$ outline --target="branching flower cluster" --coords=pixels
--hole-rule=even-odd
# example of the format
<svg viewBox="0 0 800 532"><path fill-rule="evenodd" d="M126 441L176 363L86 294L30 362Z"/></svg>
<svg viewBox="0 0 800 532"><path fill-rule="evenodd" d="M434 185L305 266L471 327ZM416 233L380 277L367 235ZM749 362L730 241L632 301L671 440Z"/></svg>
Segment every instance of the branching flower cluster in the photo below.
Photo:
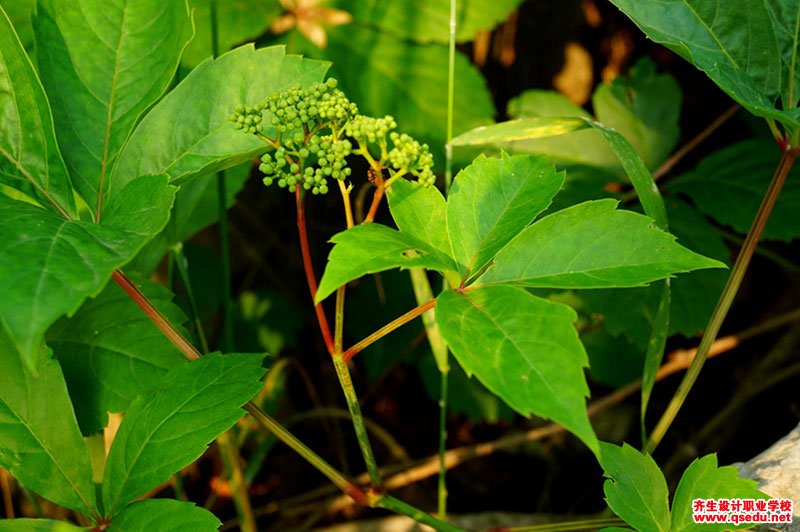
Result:
<svg viewBox="0 0 800 532"><path fill-rule="evenodd" d="M430 186L436 179L432 171L433 158L427 145L418 142L408 135L396 133L397 123L392 117L374 118L358 114L358 109L337 86L335 78L322 83L316 83L305 89L296 86L282 92L272 94L259 105L237 107L229 118L243 132L256 135L267 143L273 150L262 155L259 168L265 176L263 180L268 187L274 183L294 193L298 186L314 194L325 194L329 191L328 179L343 181L353 174L347 159L352 155L363 156L375 172L382 176L385 169L389 175L384 186L403 176L415 176L423 186Z"/></svg>

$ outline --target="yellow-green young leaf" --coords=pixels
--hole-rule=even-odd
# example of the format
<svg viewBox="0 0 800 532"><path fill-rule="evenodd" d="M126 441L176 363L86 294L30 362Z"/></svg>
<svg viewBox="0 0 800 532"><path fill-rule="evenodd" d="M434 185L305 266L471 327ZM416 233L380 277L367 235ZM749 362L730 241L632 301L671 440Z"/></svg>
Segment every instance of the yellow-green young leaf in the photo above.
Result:
<svg viewBox="0 0 800 532"><path fill-rule="evenodd" d="M10 519L0 520L0 532L68 532L89 531L93 528L87 527L79 527L67 522L44 519L30 519L25 518L21 519Z"/></svg>
<svg viewBox="0 0 800 532"><path fill-rule="evenodd" d="M228 355L212 354L174 369L165 376L157 390L139 397L128 409L109 453L105 471L102 493L106 516L114 516L139 495L165 481L178 470L196 460L205 450L210 441L233 425L244 413L241 407L261 388L260 378L264 372L261 363L263 356L235 354Z"/></svg>
<svg viewBox="0 0 800 532"><path fill-rule="evenodd" d="M107 205L101 224L68 220L50 211L0 195L0 232L4 239L0 252L0 278L7 280L0 288L0 319L27 363L34 365L39 353L43 334L60 316L74 313L85 299L100 292L115 270L131 259L148 239L159 232L165 225L174 196L174 188L168 185L166 176L142 176L120 191Z"/></svg>
<svg viewBox="0 0 800 532"><path fill-rule="evenodd" d="M135 176L147 173L167 173L172 183L185 183L193 178L237 165L266 150L266 143L237 129L228 118L237 105L253 105L262 103L270 94L285 90L294 85L305 86L322 79L328 67L325 63L287 55L283 46L257 49L248 44L227 53L214 60L207 60L194 69L182 82L153 107L136 128L120 154L112 174L110 185L112 194ZM275 127L265 124L265 135L275 137Z"/></svg>
<svg viewBox="0 0 800 532"><path fill-rule="evenodd" d="M542 117L523 118L485 126L480 126L459 135L450 142L455 146L482 145L510 142L531 139L555 136L582 130L590 127L587 121L582 118L569 116L565 117L560 117L540 116Z"/></svg>
<svg viewBox="0 0 800 532"><path fill-rule="evenodd" d="M674 494L672 508L672 532L686 532L697 530L698 526L694 522L692 516L694 499L766 499L771 498L757 489L757 483L753 480L738 477L738 469L734 466L718 467L716 454L710 454L693 461L684 473ZM745 524L737 526L730 524L703 524L703 530L717 531L752 528L752 524Z"/></svg>
<svg viewBox="0 0 800 532"><path fill-rule="evenodd" d="M598 443L588 419L585 400L589 392L583 370L588 364L587 356L572 323L578 318L572 308L537 297L522 289L508 286L493 286L474 289L462 294L455 291L445 291L437 298L436 319L442 334L459 363L468 375L473 375L515 410L524 415L534 414L560 423L577 436L595 453L598 449Z"/></svg>
<svg viewBox="0 0 800 532"><path fill-rule="evenodd" d="M219 53L223 53L234 46L253 40L266 31L271 21L282 12L279 0L237 0L216 2L217 27L219 43ZM189 0L194 15L195 29L195 35L185 50L181 61L184 67L192 68L212 56L211 0Z"/></svg>
<svg viewBox="0 0 800 532"><path fill-rule="evenodd" d="M2 7L0 7L0 185L6 185L22 192L51 209L74 216L75 210L72 187L66 168L58 150L50 108L44 91L35 71Z"/></svg>
<svg viewBox="0 0 800 532"><path fill-rule="evenodd" d="M697 254L677 244L674 236L654 227L652 219L637 213L617 209L617 200L606 199L583 203L547 216L527 228L498 253L494 263L478 281L482 284L508 283L523 286L549 288L602 288L639 286L679 273L698 269L724 267L720 262Z"/></svg>
<svg viewBox="0 0 800 532"><path fill-rule="evenodd" d="M325 271L321 279L315 301L319 303L341 286L366 274L397 268L423 267L443 271L455 270L455 265L450 257L409 235L379 224L372 223L359 225L335 235L330 241L335 244L329 255Z"/></svg>
<svg viewBox="0 0 800 532"><path fill-rule="evenodd" d="M447 255L452 254L446 224L446 201L441 193L435 186L423 187L416 182L400 179L391 185L387 192L387 196L391 214L400 231L414 238Z"/></svg>
<svg viewBox="0 0 800 532"><path fill-rule="evenodd" d="M95 499L90 458L78 427L61 370L57 361L48 357L40 364L36 375L26 367L8 335L0 328L0 466L6 469L24 486L57 504L87 515L94 515Z"/></svg>
<svg viewBox="0 0 800 532"><path fill-rule="evenodd" d="M616 157L600 134L590 129L583 129L567 135L550 136L539 138L525 138L518 141L502 142L500 146L513 153L523 153L540 154L561 163L590 165L596 167L610 168L616 170L619 165ZM524 92L510 101L507 108L507 113L511 119L546 117L578 117L591 120L593 117L586 110L570 101L565 95L554 91L532 89Z"/></svg>
<svg viewBox="0 0 800 532"><path fill-rule="evenodd" d="M47 331L46 340L62 367L81 431L85 435L93 434L107 425L107 412L124 412L136 397L156 387L169 370L188 361L177 348L158 330L130 297L115 283L109 283L100 295L85 302L73 317L60 319ZM154 282L142 281L139 288L174 326L185 321L183 313L172 301L172 293Z"/></svg>
<svg viewBox="0 0 800 532"><path fill-rule="evenodd" d="M118 532L140 532L149 530L163 532L213 532L218 530L221 524L219 520L209 511L192 503L170 499L150 499L136 502L126 507L111 520L109 529Z"/></svg>
<svg viewBox="0 0 800 532"><path fill-rule="evenodd" d="M185 0L164 1L160 0L124 0L116 2L39 0L33 21L40 75L53 110L59 144L77 190L93 211L99 211L98 201L107 187L110 171L119 152L139 118L165 91L172 80L184 47L192 36L192 26L188 6Z"/></svg>
<svg viewBox="0 0 800 532"><path fill-rule="evenodd" d="M669 185L668 190L685 194L690 197L700 211L722 224L730 226L742 234L748 231L770 182L773 171L780 158L780 151L772 141L758 140L748 140L722 149L703 159L695 169L677 178ZM789 240L800 236L800 210L796 207L800 201L800 172L796 168L790 175L764 229L763 237L767 239Z"/></svg>
<svg viewBox="0 0 800 532"><path fill-rule="evenodd" d="M444 44L448 42L448 32L450 13L450 0L407 0L403 2L387 2L380 0L336 0L333 5L352 14L354 21L358 23L377 27L382 31L392 33L402 38L420 42L436 42ZM516 7L521 4L521 0L470 0L457 3L456 22L456 40L460 42L472 40L480 30L490 30L507 18Z"/></svg>
<svg viewBox="0 0 800 532"><path fill-rule="evenodd" d="M667 485L663 475L653 459L648 454L642 454L626 443L621 447L600 441L600 451L599 460L607 479L604 484L604 491L608 505L617 515L637 530L657 532L670 530L670 515Z"/></svg>
<svg viewBox="0 0 800 532"><path fill-rule="evenodd" d="M546 209L563 184L565 173L556 171L550 163L539 157L522 155L512 157L503 153L500 159L481 156L456 176L447 205L447 228L452 248L452 253L464 278L477 273L510 241L538 215Z"/></svg>
<svg viewBox="0 0 800 532"><path fill-rule="evenodd" d="M797 100L797 53L798 42L796 24L800 8L797 2L766 2L758 0L731 2L709 2L701 0L611 0L614 4L636 23L649 38L664 45L691 62L710 77L718 86L755 115L777 119L792 128L800 126L800 111L794 107ZM774 102L779 93L783 99L783 110L778 109Z"/></svg>

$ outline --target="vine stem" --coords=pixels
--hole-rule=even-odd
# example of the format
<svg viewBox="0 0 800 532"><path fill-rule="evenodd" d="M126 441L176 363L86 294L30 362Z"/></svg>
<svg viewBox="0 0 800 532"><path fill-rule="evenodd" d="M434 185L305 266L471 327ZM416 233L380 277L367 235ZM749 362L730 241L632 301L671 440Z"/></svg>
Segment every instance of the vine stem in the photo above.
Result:
<svg viewBox="0 0 800 532"><path fill-rule="evenodd" d="M791 168L800 151L797 147L788 146L783 150L781 158L762 202L735 262L725 286L707 326L694 358L683 379L665 411L654 428L643 450L647 453L652 453L663 438L684 402L696 380L728 312L746 272L761 235Z"/></svg>
<svg viewBox="0 0 800 532"><path fill-rule="evenodd" d="M364 349L376 341L431 309L435 306L437 300L433 299L418 306L392 321L371 334L345 351L342 356L344 361L348 361Z"/></svg>
<svg viewBox="0 0 800 532"><path fill-rule="evenodd" d="M311 260L305 218L305 207L301 191L298 186L295 192L297 216L297 224L304 269L312 300L324 342L329 353L334 354L334 343L330 328L322 306L314 302L317 291L317 284L312 265Z"/></svg>

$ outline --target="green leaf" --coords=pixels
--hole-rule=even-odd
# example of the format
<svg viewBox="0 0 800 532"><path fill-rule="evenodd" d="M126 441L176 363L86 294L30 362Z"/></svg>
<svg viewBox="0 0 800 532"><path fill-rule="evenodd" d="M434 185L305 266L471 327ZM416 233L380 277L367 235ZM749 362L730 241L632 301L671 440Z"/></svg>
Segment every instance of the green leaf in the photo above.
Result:
<svg viewBox="0 0 800 532"><path fill-rule="evenodd" d="M680 117L681 101L681 90L674 78L667 74L656 74L655 65L651 60L641 60L632 68L628 77L617 77L612 82L601 84L596 90L592 99L593 107L598 121L615 130L628 140L634 149L641 157L647 168L654 169L665 160L677 143L680 132L678 122Z"/></svg>
<svg viewBox="0 0 800 532"><path fill-rule="evenodd" d="M47 519L29 519L10 519L0 520L0 532L67 532L88 531L93 529L88 527L79 527L66 522Z"/></svg>
<svg viewBox="0 0 800 532"><path fill-rule="evenodd" d="M62 2L55 0L39 0L33 21L40 75L53 109L59 144L77 190L93 211L100 212L99 202L108 186L109 173L120 150L140 116L165 92L173 77L183 49L192 35L191 17L185 1L163 2L159 0L147 0L98 3L92 0ZM160 172L145 172L128 176L129 180L145 173Z"/></svg>
<svg viewBox="0 0 800 532"><path fill-rule="evenodd" d="M769 184L780 157L780 152L772 141L749 140L725 148L702 160L694 170L677 178L669 184L668 190L685 194L690 197L699 210L720 223L732 227L740 233L747 233ZM800 172L796 168L788 178L764 230L763 239L788 240L800 236L800 211L796 207L800 201Z"/></svg>
<svg viewBox="0 0 800 532"><path fill-rule="evenodd" d="M796 108L800 96L800 91L798 86L800 81L800 68L798 68L798 49L800 45L800 31L798 31L798 21L800 21L800 3L795 0L785 0L774 2L764 2L770 16L774 33L780 49L782 64L782 69L785 74L781 79L781 96L785 109Z"/></svg>
<svg viewBox="0 0 800 532"><path fill-rule="evenodd" d="M341 286L366 274L397 268L423 267L442 271L455 270L455 265L449 257L407 234L376 223L359 225L335 235L330 241L335 244L328 257L328 261L316 295L316 303L320 302Z"/></svg>
<svg viewBox="0 0 800 532"><path fill-rule="evenodd" d="M8 335L0 328L0 466L9 471L20 483L49 500L67 508L89 515L94 514L95 498L90 458L78 427L61 370L57 361L48 357L40 364L38 374L34 374L23 363L19 353Z"/></svg>
<svg viewBox="0 0 800 532"><path fill-rule="evenodd" d="M473 375L515 410L524 415L534 414L560 423L577 436L593 451L597 452L597 440L587 418L585 399L589 392L582 369L588 365L585 351L572 324L578 317L570 307L545 300L518 288L507 286L480 287L463 294L447 290L437 298L436 319L442 334L460 364L468 375Z"/></svg>
<svg viewBox="0 0 800 532"><path fill-rule="evenodd" d="M219 49L221 53L235 46L255 39L265 32L271 21L281 13L281 8L278 0L238 0L234 2L217 2L216 8L219 45ZM194 12L195 36L183 52L182 64L190 69L213 55L211 39L211 12L210 8L211 0L188 0Z"/></svg>
<svg viewBox="0 0 800 532"><path fill-rule="evenodd" d="M800 126L800 114L788 97L789 88L796 80L797 25L798 7L795 2L784 2L783 8L771 8L763 0L751 0L744 2L708 2L700 0L611 0L614 4L636 23L649 38L664 45L691 62L710 77L718 86L755 115L776 119L793 128ZM779 93L784 94L784 111L778 110L773 102Z"/></svg>
<svg viewBox="0 0 800 532"><path fill-rule="evenodd" d="M668 531L670 527L670 516L667 485L663 475L650 455L640 453L634 448L625 443L622 447L600 441L600 463L608 480L604 484L604 491L608 505L616 514L637 530L658 531Z"/></svg>
<svg viewBox="0 0 800 532"><path fill-rule="evenodd" d="M122 266L155 234L164 226L174 195L174 188L168 185L165 176L144 176L132 182L109 201L101 225L79 221L67 220L47 210L0 195L0 234L4 235L4 244L0 249L0 278L7 280L0 288L0 318L26 362L35 365L45 330L61 316L74 313L85 299L98 293L107 282L114 270Z"/></svg>
<svg viewBox="0 0 800 532"><path fill-rule="evenodd" d="M401 40L384 31L377 31L356 24L328 28L328 45L323 56L316 47L308 43L301 43L301 52L313 57L323 57L333 62L330 75L338 79L342 90L358 105L361 113L373 116L393 115L401 129L421 142L428 142L439 165L444 161L444 146L447 127L447 96L448 50L445 46L417 44ZM455 61L455 77L459 82L454 97L454 118L453 129L456 134L492 122L495 112L490 93L480 72L463 54L457 51ZM297 36L294 41L301 42Z"/></svg>
<svg viewBox="0 0 800 532"><path fill-rule="evenodd" d="M178 189L168 224L156 237L149 241L128 266L127 269L136 271L146 276L152 274L170 249L187 240L199 231L216 222L219 217L217 186L217 179L197 179L182 186ZM246 163L225 171L225 183L226 205L230 208L235 202L235 197L242 189L249 176L252 165L250 161Z"/></svg>
<svg viewBox="0 0 800 532"><path fill-rule="evenodd" d="M674 236L653 227L653 219L630 211L616 210L617 200L604 199L583 203L547 216L527 228L498 253L494 263L478 282L482 284L508 283L530 287L553 288L600 288L640 286L676 273L698 269L724 267L722 263L699 255L677 244Z"/></svg>
<svg viewBox="0 0 800 532"><path fill-rule="evenodd" d="M23 46L26 50L32 48L33 42L33 33L31 25L31 14L34 8L35 0L0 0L0 7L5 10L16 31Z"/></svg>
<svg viewBox="0 0 800 532"><path fill-rule="evenodd" d="M0 185L8 185L32 197L51 208L74 217L75 211L71 182L58 150L51 112L44 91L35 71L22 46L5 12L0 7Z"/></svg>
<svg viewBox="0 0 800 532"><path fill-rule="evenodd" d="M392 184L387 191L387 196L391 214L400 231L447 255L452 253L446 225L446 201L441 193L435 186L423 187L416 182L400 179Z"/></svg>
<svg viewBox="0 0 800 532"><path fill-rule="evenodd" d="M214 60L207 60L197 67L151 110L136 128L121 153L112 174L111 188L113 193L135 176L150 173L166 173L173 183L185 183L198 176L208 174L240 164L265 151L267 145L253 135L247 135L236 129L228 117L236 106L258 104L272 93L285 90L294 85L306 85L322 79L327 69L327 64L287 55L283 47L273 47L256 50L252 45L246 45L227 53ZM270 126L265 128L265 134L274 138L275 130Z"/></svg>
<svg viewBox="0 0 800 532"><path fill-rule="evenodd" d="M697 526L692 519L693 499L766 499L770 497L758 490L757 483L753 480L738 477L738 469L734 466L718 467L716 454L710 454L693 461L684 473L674 494L672 508L672 531L677 532L697 530ZM717 524L713 525L705 524L702 530L717 531L752 528L752 524L746 524L737 526L730 524Z"/></svg>
<svg viewBox="0 0 800 532"><path fill-rule="evenodd" d="M110 283L98 297L86 301L72 318L62 318L47 331L46 339L64 369L64 374L82 433L87 435L98 431L107 425L107 412L124 412L136 397L157 386L167 371L186 362L186 358L153 324L130 297L115 283ZM168 290L150 281L144 281L139 288L171 323L176 325L185 321L185 316L171 301L172 295Z"/></svg>
<svg viewBox="0 0 800 532"><path fill-rule="evenodd" d="M404 2L386 2L379 0L337 0L333 5L352 14L354 22L371 26L405 39L423 43L428 42L447 43L450 12L450 0L408 0ZM504 20L521 4L521 0L472 0L457 3L456 22L456 41L461 42L473 40L479 31L492 29Z"/></svg>
<svg viewBox="0 0 800 532"><path fill-rule="evenodd" d="M209 511L192 503L169 499L150 499L136 502L126 507L113 518L110 523L110 529L116 532L138 532L148 530L157 530L161 532L208 532L217 531L221 525L220 521Z"/></svg>
<svg viewBox="0 0 800 532"><path fill-rule="evenodd" d="M590 127L594 128L606 141L628 175L638 195L646 214L654 219L661 229L667 229L667 220L664 205L657 187L645 164L627 140L617 132L595 121L579 117L540 117L515 120L477 128L467 132L453 139L452 145L467 145L496 144L509 141L545 137L578 131Z"/></svg>
<svg viewBox="0 0 800 532"><path fill-rule="evenodd" d="M547 208L564 183L564 172L556 172L554 167L542 158L522 155L512 157L505 154L499 159L479 157L468 167L459 173L455 179L447 205L447 226L454 257L459 266L459 271L465 278L478 273L492 258L536 217Z"/></svg>
<svg viewBox="0 0 800 532"><path fill-rule="evenodd" d="M127 411L108 456L102 489L104 506L107 516L113 516L132 500L149 489L168 479L173 473L197 459L205 450L209 442L233 425L245 413L241 408L261 387L260 379L264 371L261 365L262 355L227 355L211 354L191 363L175 368L164 377L158 389L138 398Z"/></svg>

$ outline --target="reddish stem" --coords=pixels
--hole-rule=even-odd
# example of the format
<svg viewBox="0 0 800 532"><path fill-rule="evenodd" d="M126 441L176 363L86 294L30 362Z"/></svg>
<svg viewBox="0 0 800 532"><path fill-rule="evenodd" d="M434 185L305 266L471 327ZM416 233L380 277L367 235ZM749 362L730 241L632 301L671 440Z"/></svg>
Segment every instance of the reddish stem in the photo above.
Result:
<svg viewBox="0 0 800 532"><path fill-rule="evenodd" d="M382 181L376 184L376 189L374 193L372 202L369 210L365 218L364 222L369 223L373 222L377 212L379 205L384 194L385 188Z"/></svg>
<svg viewBox="0 0 800 532"><path fill-rule="evenodd" d="M343 358L346 362L351 359L358 353L379 339L431 309L435 306L437 300L433 299L411 310L382 327L345 351Z"/></svg>
<svg viewBox="0 0 800 532"><path fill-rule="evenodd" d="M203 355L185 338L179 333L139 289L121 270L115 270L112 277L118 284L134 301L154 323L163 334L190 360L197 360Z"/></svg>
<svg viewBox="0 0 800 532"><path fill-rule="evenodd" d="M312 303L315 300L317 291L317 284L311 261L305 218L305 213L304 204L300 188L298 186L295 191L297 214L297 222L302 255L304 268L310 292L312 299ZM321 304L315 304L314 307L317 317L322 335L327 349L332 356L334 352L334 342L328 322Z"/></svg>

